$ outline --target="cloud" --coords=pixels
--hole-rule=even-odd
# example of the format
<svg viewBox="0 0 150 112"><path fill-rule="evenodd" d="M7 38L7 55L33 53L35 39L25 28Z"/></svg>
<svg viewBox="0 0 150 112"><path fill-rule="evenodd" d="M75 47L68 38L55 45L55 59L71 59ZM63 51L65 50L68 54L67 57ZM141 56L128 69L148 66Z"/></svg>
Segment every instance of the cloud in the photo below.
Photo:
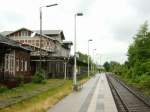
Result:
<svg viewBox="0 0 150 112"><path fill-rule="evenodd" d="M80 11L84 11L82 12L87 13L90 9L90 7L94 4L96 0L80 0L79 4L78 5L78 10Z"/></svg>
<svg viewBox="0 0 150 112"><path fill-rule="evenodd" d="M106 24L108 29L111 33L113 36L113 38L119 41L123 41L127 43L132 42L133 39L132 39L135 34L136 34L138 30L140 25L144 23L145 20L149 19L150 11L149 12L150 8L149 5L146 4L150 4L150 1L148 0L126 0L126 3L125 0L124 1L124 5L123 3L121 7L119 5L113 8L112 9L111 11L109 10L108 18L106 18L105 23Z"/></svg>
<svg viewBox="0 0 150 112"><path fill-rule="evenodd" d="M107 61L110 62L110 61L114 61L119 62L122 64L123 62L127 60L127 56L125 56L126 54L121 52L119 53L114 53L116 54L113 53L101 54L101 64L104 64L106 60Z"/></svg>
<svg viewBox="0 0 150 112"><path fill-rule="evenodd" d="M129 17L128 18L119 20L112 20L109 25L110 32L112 33L114 39L118 40L119 41L123 41L127 43L131 42L131 41L133 37L136 33L138 29L140 24L142 24L140 23L144 21L140 20L137 19L137 21L135 18Z"/></svg>
<svg viewBox="0 0 150 112"><path fill-rule="evenodd" d="M23 22L25 19L23 15L16 12L6 11L2 12L1 13L1 17L0 18L4 20L2 21L7 23L7 24L11 23L11 24L15 23L16 24Z"/></svg>
<svg viewBox="0 0 150 112"><path fill-rule="evenodd" d="M39 29L39 7L47 4L56 3L60 4L56 7L50 8L43 8L43 29L61 29L64 31L65 35L68 40L74 40L74 14L78 11L82 11L85 15L82 17L77 17L77 45L78 43L77 49L87 54L87 39L92 38L94 43L91 45L91 49L96 48L98 53L103 53L104 57L108 57L112 60L117 60L121 62L126 59L126 54L128 47L128 45L132 42L132 38L137 31L139 27L144 21L149 19L150 11L149 3L150 5L150 0L20 0L12 0L14 1L6 0L2 0L0 7L0 24L1 30L7 30L16 29L21 27L25 27L33 29ZM105 62L108 58L103 60Z"/></svg>
<svg viewBox="0 0 150 112"><path fill-rule="evenodd" d="M150 14L150 0L128 0L129 4L130 5L136 10L139 15L144 16L149 16Z"/></svg>

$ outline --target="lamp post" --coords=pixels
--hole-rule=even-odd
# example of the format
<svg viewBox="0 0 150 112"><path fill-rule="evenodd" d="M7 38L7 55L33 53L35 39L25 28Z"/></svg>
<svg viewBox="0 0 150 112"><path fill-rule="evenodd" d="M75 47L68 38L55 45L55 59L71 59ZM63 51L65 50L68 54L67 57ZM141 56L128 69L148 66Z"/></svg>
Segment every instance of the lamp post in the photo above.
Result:
<svg viewBox="0 0 150 112"><path fill-rule="evenodd" d="M42 42L41 43L42 39L42 8L46 7L50 7L58 5L59 4L52 4L50 5L42 6L39 8L40 14L40 70L41 68L41 63L42 53L41 55Z"/></svg>
<svg viewBox="0 0 150 112"><path fill-rule="evenodd" d="M91 39L89 39L88 42L88 78L89 76L89 45L90 41L94 41Z"/></svg>
<svg viewBox="0 0 150 112"><path fill-rule="evenodd" d="M64 66L65 64L64 69L64 80L66 80L67 74L66 75L67 67L66 69L67 65L67 60L68 59L64 58Z"/></svg>
<svg viewBox="0 0 150 112"><path fill-rule="evenodd" d="M68 79L67 78L67 64L69 61L69 59L70 57L66 58L64 58L64 80Z"/></svg>
<svg viewBox="0 0 150 112"><path fill-rule="evenodd" d="M76 74L77 76L76 71L77 73L76 64L76 17L79 16L83 16L83 13L76 13L74 16L74 71L73 78L74 90L75 88L77 83Z"/></svg>
<svg viewBox="0 0 150 112"><path fill-rule="evenodd" d="M96 51L96 49L93 49L93 74L94 72L94 59L95 55L94 57L94 51Z"/></svg>
<svg viewBox="0 0 150 112"><path fill-rule="evenodd" d="M99 65L98 63L100 71L98 72L101 72L101 66L102 68L101 63L101 58L102 54L98 54L99 58Z"/></svg>

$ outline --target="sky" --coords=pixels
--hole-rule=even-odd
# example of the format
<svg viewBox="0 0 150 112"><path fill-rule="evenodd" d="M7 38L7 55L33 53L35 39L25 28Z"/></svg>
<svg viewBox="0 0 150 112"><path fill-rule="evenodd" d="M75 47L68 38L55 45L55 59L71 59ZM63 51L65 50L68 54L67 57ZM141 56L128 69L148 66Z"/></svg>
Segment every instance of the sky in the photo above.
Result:
<svg viewBox="0 0 150 112"><path fill-rule="evenodd" d="M106 61L116 61L122 63L127 60L127 53L129 45L133 42L133 37L137 32L141 24L143 24L145 20L149 21L150 14L150 10L149 3L150 5L150 0L0 0L0 32L8 30L16 30L23 27L33 30L39 30L39 7L55 3L59 5L52 7L46 8L42 8L43 16L43 29L52 30L63 30L66 40L70 40L74 42L74 15L79 12L82 12L84 15L81 17L77 17L76 21L77 29L76 34L77 32L77 50L84 53L88 53L88 40L90 39L94 40L90 44L90 53L91 57L95 57L95 61L102 64ZM71 55L73 53L74 47L72 47ZM95 51L92 49L96 49Z"/></svg>

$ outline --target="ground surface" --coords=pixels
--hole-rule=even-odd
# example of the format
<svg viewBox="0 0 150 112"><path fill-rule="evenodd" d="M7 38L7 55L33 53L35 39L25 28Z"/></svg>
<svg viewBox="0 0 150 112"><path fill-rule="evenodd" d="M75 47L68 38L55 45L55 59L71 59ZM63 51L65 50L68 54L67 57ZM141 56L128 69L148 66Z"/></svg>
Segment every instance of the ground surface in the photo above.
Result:
<svg viewBox="0 0 150 112"><path fill-rule="evenodd" d="M111 93L110 88L107 81L105 74L97 74L94 78L90 79L85 85L84 83L83 89L80 91L71 93L70 95L66 97L58 103L55 106L48 110L48 112L117 112L116 106L114 102L114 100Z"/></svg>

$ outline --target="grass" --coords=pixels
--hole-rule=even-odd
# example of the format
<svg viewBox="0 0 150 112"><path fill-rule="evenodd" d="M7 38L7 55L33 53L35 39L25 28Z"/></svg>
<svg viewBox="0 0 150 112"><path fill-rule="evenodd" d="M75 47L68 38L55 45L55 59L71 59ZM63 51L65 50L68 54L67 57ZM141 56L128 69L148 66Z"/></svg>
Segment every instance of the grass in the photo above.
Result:
<svg viewBox="0 0 150 112"><path fill-rule="evenodd" d="M126 85L129 85L134 88L136 89L142 93L146 96L150 96L150 88L146 86L139 81L135 81L135 78L134 80L120 76L118 77L121 79L126 83L128 84ZM144 79L143 78L143 80L144 80Z"/></svg>
<svg viewBox="0 0 150 112"><path fill-rule="evenodd" d="M68 95L72 92L72 80L67 80L65 81L61 79L52 79L47 82L47 83L43 85L44 84L27 84L22 87L14 88L16 89L12 90L6 91L6 94L4 93L2 93L6 95L2 95L0 93L0 97L1 99L10 97L10 96L14 96L20 93L21 92L31 91L36 89L42 86L46 85L50 83L54 83L55 84L59 82L59 83L63 81L64 81L64 84L61 86L51 89L50 89L47 91L39 94L31 98L20 102L11 106L0 110L0 112L46 112L46 110L52 107L59 101L63 98ZM88 77L84 77L79 80L79 81L83 83L84 83L89 79ZM12 92L12 95L11 94Z"/></svg>
<svg viewBox="0 0 150 112"><path fill-rule="evenodd" d="M57 102L65 96L69 94L70 93L72 89L71 90L72 86L71 85L72 81L68 80L66 81L65 81L64 85L61 86L56 88L51 89L38 95L31 98L18 103L6 108L0 110L0 112L44 112L49 108L51 107Z"/></svg>
<svg viewBox="0 0 150 112"><path fill-rule="evenodd" d="M51 80L47 80L45 83L41 84L30 83L26 84L23 85L12 89L8 89L5 91L1 93L0 94L0 100L4 100L9 98L19 96L20 94L29 93L40 88L43 88L45 85L45 87L51 85L57 84L58 83L62 83L63 81L64 80L54 79L49 79Z"/></svg>

